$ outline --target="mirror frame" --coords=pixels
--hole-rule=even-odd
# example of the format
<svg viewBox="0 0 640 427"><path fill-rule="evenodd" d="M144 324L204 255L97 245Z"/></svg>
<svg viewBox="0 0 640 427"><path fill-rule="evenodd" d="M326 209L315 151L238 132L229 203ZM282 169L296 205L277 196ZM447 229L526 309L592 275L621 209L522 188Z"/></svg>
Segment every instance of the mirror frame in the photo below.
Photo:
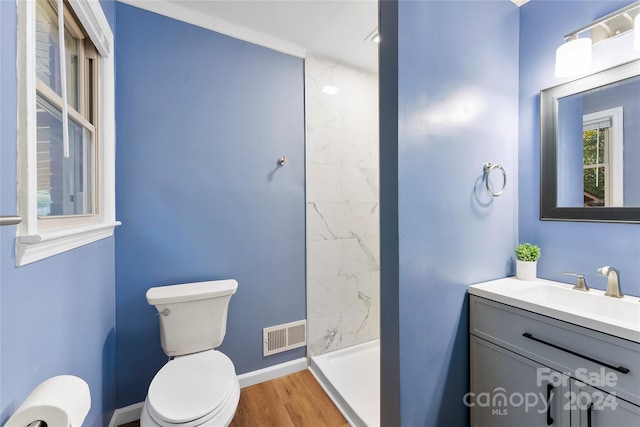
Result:
<svg viewBox="0 0 640 427"><path fill-rule="evenodd" d="M595 207L591 208L577 207L557 207L557 107L559 99L568 96L640 75L640 60L635 60L590 75L567 83L540 91L540 220L607 222L640 223L640 207Z"/></svg>

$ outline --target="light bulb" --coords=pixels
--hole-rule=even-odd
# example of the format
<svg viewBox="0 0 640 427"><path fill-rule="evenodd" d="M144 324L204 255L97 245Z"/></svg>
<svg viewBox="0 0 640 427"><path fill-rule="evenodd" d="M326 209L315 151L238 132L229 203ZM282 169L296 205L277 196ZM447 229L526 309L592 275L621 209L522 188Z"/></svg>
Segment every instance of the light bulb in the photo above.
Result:
<svg viewBox="0 0 640 427"><path fill-rule="evenodd" d="M571 40L560 46L556 51L556 64L555 73L556 77L566 77L579 74L588 70L591 66L592 52L592 40L588 38L577 39Z"/></svg>

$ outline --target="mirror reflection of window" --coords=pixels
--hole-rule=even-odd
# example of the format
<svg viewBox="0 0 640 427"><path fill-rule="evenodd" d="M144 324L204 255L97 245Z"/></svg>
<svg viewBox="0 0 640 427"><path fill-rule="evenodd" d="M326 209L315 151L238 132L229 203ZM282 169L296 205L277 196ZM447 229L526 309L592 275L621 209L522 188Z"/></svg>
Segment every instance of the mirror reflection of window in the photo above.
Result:
<svg viewBox="0 0 640 427"><path fill-rule="evenodd" d="M624 200L623 194L624 190L623 177L623 141L620 137L623 133L621 128L623 119L623 107L617 107L612 109L594 112L583 116L583 195L585 207L618 207L623 206Z"/></svg>
<svg viewBox="0 0 640 427"><path fill-rule="evenodd" d="M609 168L607 150L609 145L608 140L609 133L607 128L587 130L583 132L583 165L584 207L597 206L606 206L605 202Z"/></svg>

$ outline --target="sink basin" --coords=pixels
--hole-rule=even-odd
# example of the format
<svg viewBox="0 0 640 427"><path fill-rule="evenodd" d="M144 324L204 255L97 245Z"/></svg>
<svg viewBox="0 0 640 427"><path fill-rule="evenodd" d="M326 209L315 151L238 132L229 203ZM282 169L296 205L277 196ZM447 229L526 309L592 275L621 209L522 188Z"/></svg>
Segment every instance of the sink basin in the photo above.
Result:
<svg viewBox="0 0 640 427"><path fill-rule="evenodd" d="M604 291L593 289L587 292L573 290L573 285L540 279L530 282L518 280L514 278L506 278L470 286L469 293L568 322L640 343L640 305L639 298L627 295L621 299L604 296Z"/></svg>

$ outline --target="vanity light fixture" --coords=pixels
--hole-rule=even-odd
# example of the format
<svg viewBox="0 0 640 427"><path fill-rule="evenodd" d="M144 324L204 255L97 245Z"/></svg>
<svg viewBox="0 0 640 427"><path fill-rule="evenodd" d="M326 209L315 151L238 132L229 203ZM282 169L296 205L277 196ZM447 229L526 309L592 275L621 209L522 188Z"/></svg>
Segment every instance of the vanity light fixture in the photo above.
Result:
<svg viewBox="0 0 640 427"><path fill-rule="evenodd" d="M556 64L555 73L556 77L566 77L582 73L590 68L592 57L592 40L589 38L576 38L567 42L559 47L556 51Z"/></svg>
<svg viewBox="0 0 640 427"><path fill-rule="evenodd" d="M636 50L640 50L640 12L637 16L636 14L636 19L634 25L633 43L636 49Z"/></svg>
<svg viewBox="0 0 640 427"><path fill-rule="evenodd" d="M566 43L558 48L556 52L556 77L567 77L588 71L591 64L591 57L592 45L635 29L635 48L640 50L640 1L636 1L575 31L564 36ZM580 37L583 32L588 34Z"/></svg>

